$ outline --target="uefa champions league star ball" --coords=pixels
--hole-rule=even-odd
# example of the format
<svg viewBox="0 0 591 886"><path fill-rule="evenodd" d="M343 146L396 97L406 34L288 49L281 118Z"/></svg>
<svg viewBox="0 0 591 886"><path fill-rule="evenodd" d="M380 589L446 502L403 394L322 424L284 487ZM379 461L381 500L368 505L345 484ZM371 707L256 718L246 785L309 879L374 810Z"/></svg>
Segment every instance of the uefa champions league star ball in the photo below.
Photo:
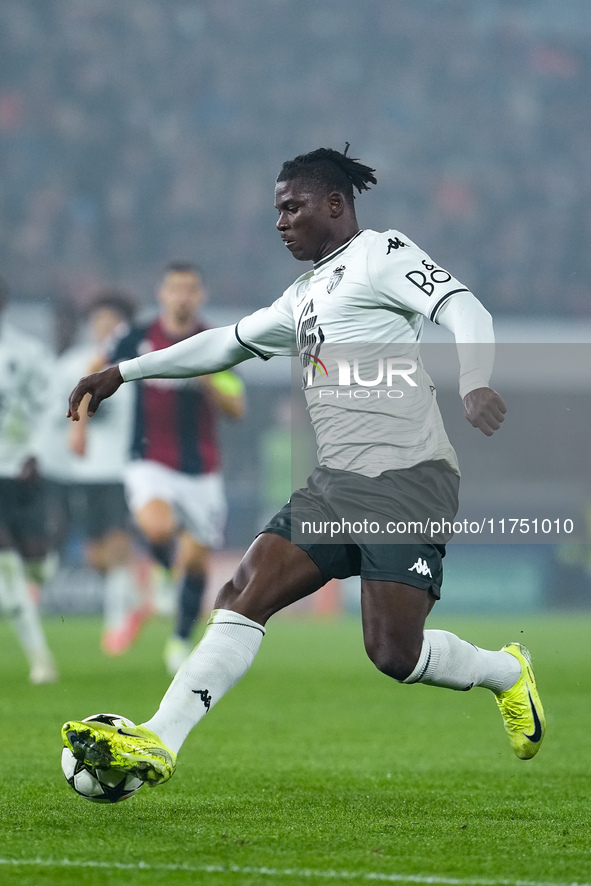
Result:
<svg viewBox="0 0 591 886"><path fill-rule="evenodd" d="M76 759L69 748L64 747L62 751L61 766L65 777L68 783L77 794L90 801L102 803L115 803L133 796L145 784L140 779L128 773L112 769L102 770L93 768ZM85 721L97 721L115 726L128 728L136 725L128 718L124 718L118 715L102 713L85 718Z"/></svg>

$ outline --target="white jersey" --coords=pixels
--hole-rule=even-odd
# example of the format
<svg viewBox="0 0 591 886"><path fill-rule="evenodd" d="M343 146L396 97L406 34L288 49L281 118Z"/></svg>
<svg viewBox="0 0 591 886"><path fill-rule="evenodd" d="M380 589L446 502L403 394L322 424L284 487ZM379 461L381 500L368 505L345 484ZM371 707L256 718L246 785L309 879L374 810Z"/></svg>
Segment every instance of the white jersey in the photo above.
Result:
<svg viewBox="0 0 591 886"><path fill-rule="evenodd" d="M52 479L64 482L76 482L101 483L122 481L124 467L127 462L133 416L134 391L131 386L125 386L118 396L103 402L96 414L88 422L86 428L86 454L80 457L71 450L68 441L71 422L66 419L68 396L81 377L87 374L89 366L97 353L96 346L89 343L75 346L64 352L56 361L52 378L49 405L36 438L37 457L44 475Z"/></svg>
<svg viewBox="0 0 591 886"><path fill-rule="evenodd" d="M470 291L400 232L392 230L380 233L364 230L296 280L275 303L241 320L235 330L240 344L264 359L274 355L299 354L303 364L305 393L318 444L320 465L359 473L372 477L387 470L408 468L423 461L444 460L459 474L457 458L444 429L432 381L423 367L417 349L425 316L436 323L439 311L454 295Z"/></svg>
<svg viewBox="0 0 591 886"><path fill-rule="evenodd" d="M38 340L0 319L0 477L9 478L16 477L27 458L34 454L32 440L45 400L53 359L51 351Z"/></svg>

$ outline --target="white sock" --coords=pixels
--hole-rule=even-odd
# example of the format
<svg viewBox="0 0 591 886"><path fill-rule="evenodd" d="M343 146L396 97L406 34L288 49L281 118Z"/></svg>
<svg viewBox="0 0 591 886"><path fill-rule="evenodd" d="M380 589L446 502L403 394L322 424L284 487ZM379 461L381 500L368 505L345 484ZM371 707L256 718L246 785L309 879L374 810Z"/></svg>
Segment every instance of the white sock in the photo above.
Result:
<svg viewBox="0 0 591 886"><path fill-rule="evenodd" d="M229 610L220 609L213 612L203 638L180 668L163 698L158 711L150 720L143 724L156 733L166 746L177 753L191 730L207 712L220 699L243 677L251 665L260 646L265 630L261 625L239 614Z"/></svg>
<svg viewBox="0 0 591 886"><path fill-rule="evenodd" d="M120 627L130 611L138 607L139 603L139 598L135 583L133 571L128 567L120 566L109 570L106 574L104 580L104 594L103 611L104 629L111 630Z"/></svg>
<svg viewBox="0 0 591 886"><path fill-rule="evenodd" d="M1 551L0 556L0 605L8 616L19 638L24 651L30 663L34 663L39 658L51 658L38 609L29 592L24 564L19 554L14 551Z"/></svg>
<svg viewBox="0 0 591 886"><path fill-rule="evenodd" d="M521 673L521 667L517 659L508 652L485 650L459 638L454 634L440 630L426 630L424 634L423 645L417 665L405 683L421 683L463 691L479 686L489 689L497 694L514 686Z"/></svg>

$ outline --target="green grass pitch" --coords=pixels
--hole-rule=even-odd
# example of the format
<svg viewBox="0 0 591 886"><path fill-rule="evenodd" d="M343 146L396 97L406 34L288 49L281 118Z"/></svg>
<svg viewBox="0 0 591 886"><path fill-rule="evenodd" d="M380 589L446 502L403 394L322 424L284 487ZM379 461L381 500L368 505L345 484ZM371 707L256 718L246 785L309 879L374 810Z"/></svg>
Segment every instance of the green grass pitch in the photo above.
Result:
<svg viewBox="0 0 591 886"><path fill-rule="evenodd" d="M494 648L516 638L530 647L547 712L548 734L538 758L524 763L513 757L492 697L485 689L462 694L423 686L401 687L377 672L364 655L359 622L352 617L331 621L279 618L272 622L254 666L241 684L209 714L187 740L173 781L115 806L98 806L74 795L61 775L59 727L64 719L105 711L124 713L139 723L151 714L169 682L160 660L167 624L155 619L125 658L107 659L98 651L99 620L88 618L55 618L46 626L63 675L54 687L29 686L22 654L5 622L0 622L0 731L2 762L0 780L0 884L18 886L120 884L210 884L216 886L349 883L556 884L591 882L591 717L590 616L513 616L508 619L440 617L430 619L430 626L447 628L476 643Z"/></svg>

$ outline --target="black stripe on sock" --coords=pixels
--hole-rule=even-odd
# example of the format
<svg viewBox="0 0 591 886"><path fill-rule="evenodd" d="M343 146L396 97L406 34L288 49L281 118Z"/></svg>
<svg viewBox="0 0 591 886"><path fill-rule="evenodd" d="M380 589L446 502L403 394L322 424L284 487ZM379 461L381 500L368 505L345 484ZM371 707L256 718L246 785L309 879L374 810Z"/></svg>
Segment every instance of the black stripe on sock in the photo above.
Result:
<svg viewBox="0 0 591 886"><path fill-rule="evenodd" d="M227 625L239 625L245 627L249 627L253 629L259 630L264 636L265 632L263 626L253 625L245 625L240 623L232 622L214 621L216 622L210 622L211 625L218 625L222 624Z"/></svg>

